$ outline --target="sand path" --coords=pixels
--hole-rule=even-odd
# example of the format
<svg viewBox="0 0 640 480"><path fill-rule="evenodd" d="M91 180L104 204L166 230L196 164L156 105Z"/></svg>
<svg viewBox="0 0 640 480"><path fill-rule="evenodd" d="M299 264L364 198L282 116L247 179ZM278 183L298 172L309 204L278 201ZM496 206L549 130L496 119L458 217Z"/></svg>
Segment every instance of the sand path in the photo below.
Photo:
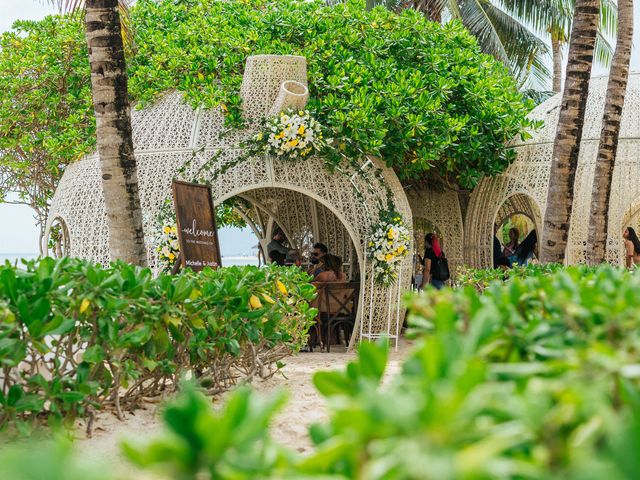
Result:
<svg viewBox="0 0 640 480"><path fill-rule="evenodd" d="M285 376L279 375L265 381L257 380L252 384L257 391L268 393L280 388L288 391L289 399L284 409L275 419L271 426L271 433L274 439L283 445L303 453L310 450L312 445L307 433L309 424L328 420L326 401L318 393L312 383L312 376L317 371L343 368L348 361L354 358L355 354L342 350L327 352L301 353L285 360L286 364L282 371ZM142 409L127 413L124 421L119 421L113 414L102 414L96 420L92 438L85 438L83 433L79 435L76 445L77 450L87 461L99 463L114 469L120 478L147 480L164 477L139 471L125 460L120 452L120 442L124 439L147 439L158 435L163 430L159 413L160 404L148 404ZM401 362L408 352L410 343L402 340L397 353L392 350L385 376L386 381L399 371ZM225 400L222 398L216 402L219 406Z"/></svg>

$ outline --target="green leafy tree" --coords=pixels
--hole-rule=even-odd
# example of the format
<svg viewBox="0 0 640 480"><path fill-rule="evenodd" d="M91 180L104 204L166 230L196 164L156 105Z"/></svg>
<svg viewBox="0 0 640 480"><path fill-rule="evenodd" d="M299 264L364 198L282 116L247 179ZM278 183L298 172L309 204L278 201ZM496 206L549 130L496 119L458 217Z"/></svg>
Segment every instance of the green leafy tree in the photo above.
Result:
<svg viewBox="0 0 640 480"><path fill-rule="evenodd" d="M524 101L505 67L483 53L475 40L458 21L442 25L431 22L415 10L404 10L399 14L383 9L365 10L358 0L328 8L318 3L289 0L273 3L260 0L218 2L213 0L203 0L195 3L139 1L132 13L138 51L131 63L131 93L143 102L150 102L160 93L172 89L183 91L194 106L224 106L229 124L238 125L241 121L240 89L245 58L251 54L299 54L308 59L312 114L328 129L326 137L333 137L336 148L328 161L335 166L346 158L359 158L364 154L381 156L405 181L426 178L442 180L453 187L473 188L482 175L494 175L504 170L515 155L504 143L531 125L525 117L532 105Z"/></svg>
<svg viewBox="0 0 640 480"><path fill-rule="evenodd" d="M32 208L42 236L50 200L66 165L90 152L95 147L95 123L88 79L90 73L87 61L87 51L78 19L48 17L40 22L26 21L15 22L12 30L0 36L0 136L0 201L24 204Z"/></svg>
<svg viewBox="0 0 640 480"><path fill-rule="evenodd" d="M421 12L431 20L439 22L443 20L459 19L477 39L483 50L508 65L514 76L528 88L548 88L548 79L552 79L552 92L560 92L562 83L562 52L569 39L575 5L575 0L377 0L372 5L382 5L392 9L412 8ZM602 65L608 65L612 54L612 49L607 39L615 33L616 3L611 0L601 0L601 21L596 44L596 58ZM525 90L532 100L536 98L535 90ZM550 54L553 69L551 74L547 66Z"/></svg>
<svg viewBox="0 0 640 480"><path fill-rule="evenodd" d="M458 22L438 26L416 11L403 11L400 15L380 8L367 12L358 1L329 8L317 2L249 0L176 2L141 0L130 11L135 47L129 54L129 95L142 107L170 89L182 91L190 104L207 108L224 107L229 125L240 126L242 121L239 93L246 56L253 54L300 54L307 57L312 100L309 107L326 128L327 137L334 137L336 147L328 160L334 166L348 158L361 158L365 154L381 156L407 182L427 178L456 187L472 188L482 176L501 173L515 156L505 143L531 126L526 116L532 104L525 102L505 67L482 52L476 41ZM26 191L39 180L27 168L36 157L19 155L20 150L28 150L33 139L38 139L43 165L55 164L49 188L38 190L38 202L47 205L64 167L95 147L92 101L89 86L89 64L80 21L63 17L50 17L43 21L19 24L25 31L4 33L0 60L2 89L13 93L0 101L0 131L9 135L2 137L2 153L12 177L22 174L26 181L14 190ZM31 87L22 89L22 78L15 72L27 72L39 68L47 75L32 78ZM41 99L46 97L48 108L60 113L46 115L40 122ZM20 118L19 128L12 126Z"/></svg>

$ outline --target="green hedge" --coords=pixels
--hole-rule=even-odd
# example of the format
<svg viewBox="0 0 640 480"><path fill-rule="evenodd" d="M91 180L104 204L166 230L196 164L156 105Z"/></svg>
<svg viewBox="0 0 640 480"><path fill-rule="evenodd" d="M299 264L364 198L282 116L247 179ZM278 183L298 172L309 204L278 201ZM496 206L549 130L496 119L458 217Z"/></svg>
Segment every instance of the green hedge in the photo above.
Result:
<svg viewBox="0 0 640 480"><path fill-rule="evenodd" d="M316 388L330 401L329 423L312 426L309 433L316 447L307 457L279 446L269 435L267 427L275 412L285 404L282 393L264 399L244 388L233 393L220 411L214 411L205 397L190 386L164 409L163 417L168 429L165 435L145 445L125 444L125 454L139 466L158 469L175 479L218 478L222 479L303 478L344 479L515 479L629 480L638 478L640 467L640 299L640 274L607 267L592 269L576 267L493 284L482 293L471 287L407 295L407 301L418 340L396 377L380 385L388 361L386 348L369 343L361 344L358 357L342 371L320 372L313 377ZM14 459L0 460L0 476L14 474L22 463ZM22 460L33 452L20 454Z"/></svg>
<svg viewBox="0 0 640 480"><path fill-rule="evenodd" d="M78 260L46 258L26 263L22 270L6 264L0 268L0 359L2 374L0 426L12 421L23 427L23 421L50 415L59 418L91 415L95 409L111 405L119 415L123 407L131 407L143 397L152 396L174 386L180 375L190 370L211 393L217 393L234 384L239 378L272 375L280 359L301 347L314 312L307 303L316 295L304 272L291 268L231 267L197 274L187 271L177 276L162 275L154 279L149 271L118 262L107 268Z"/></svg>
<svg viewBox="0 0 640 480"><path fill-rule="evenodd" d="M512 267L504 270L500 268L492 269L476 269L464 266L458 269L455 281L455 287L474 286L478 291L482 291L494 282L504 282L514 278L523 278L531 276L538 276L556 273L564 268L561 264L529 264L524 266L516 264Z"/></svg>

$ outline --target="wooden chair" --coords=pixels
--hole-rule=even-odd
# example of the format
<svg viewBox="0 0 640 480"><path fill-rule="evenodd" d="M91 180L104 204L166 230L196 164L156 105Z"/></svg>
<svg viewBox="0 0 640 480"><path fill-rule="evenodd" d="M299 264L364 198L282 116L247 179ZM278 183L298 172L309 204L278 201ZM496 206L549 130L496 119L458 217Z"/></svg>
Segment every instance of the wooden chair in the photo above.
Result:
<svg viewBox="0 0 640 480"><path fill-rule="evenodd" d="M327 352L330 352L330 348L332 341L332 334L335 330L337 335L342 328L347 346L353 330L356 317L360 286L360 282L337 282L335 283L326 283L319 287L319 319L318 324L320 328L321 338L325 344Z"/></svg>

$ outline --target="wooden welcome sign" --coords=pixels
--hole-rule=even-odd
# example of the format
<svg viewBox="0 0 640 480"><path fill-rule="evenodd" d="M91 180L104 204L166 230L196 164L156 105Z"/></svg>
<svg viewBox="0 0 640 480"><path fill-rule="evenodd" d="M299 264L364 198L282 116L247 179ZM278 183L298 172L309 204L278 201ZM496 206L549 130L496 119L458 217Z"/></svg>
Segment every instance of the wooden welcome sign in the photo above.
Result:
<svg viewBox="0 0 640 480"><path fill-rule="evenodd" d="M214 268L219 267L221 263L220 251L215 220L215 213L210 186L174 181L172 185L173 197L176 214L178 235L180 250L180 266L188 267L195 271L199 271L208 266Z"/></svg>

